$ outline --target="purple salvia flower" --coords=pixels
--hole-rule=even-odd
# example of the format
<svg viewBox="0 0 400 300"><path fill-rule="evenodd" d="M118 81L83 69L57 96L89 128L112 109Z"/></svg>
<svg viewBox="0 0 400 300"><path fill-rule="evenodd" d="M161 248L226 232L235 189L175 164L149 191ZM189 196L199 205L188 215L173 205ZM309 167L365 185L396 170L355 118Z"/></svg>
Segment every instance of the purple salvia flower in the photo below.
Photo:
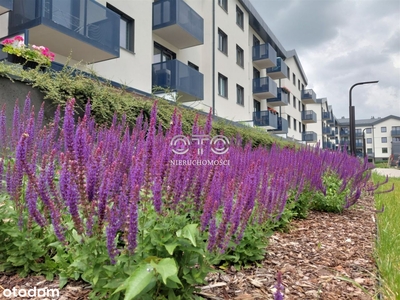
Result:
<svg viewBox="0 0 400 300"><path fill-rule="evenodd" d="M74 151L74 109L75 99L70 99L67 103L65 110L64 122L63 124L64 144L65 150L71 153L75 152Z"/></svg>
<svg viewBox="0 0 400 300"><path fill-rule="evenodd" d="M5 107L5 103L2 107L2 109L0 112L0 153L6 149L7 145L7 129L6 120Z"/></svg>
<svg viewBox="0 0 400 300"><path fill-rule="evenodd" d="M276 292L274 294L274 300L283 300L284 298L284 287L282 283L282 275L280 271L277 274L277 282L275 286L276 290Z"/></svg>
<svg viewBox="0 0 400 300"><path fill-rule="evenodd" d="M29 182L26 190L26 194L25 197L28 209L28 211L30 215L36 222L39 226L44 227L47 225L46 219L43 217L37 209L37 202L38 196L31 182Z"/></svg>
<svg viewBox="0 0 400 300"><path fill-rule="evenodd" d="M2 190L3 186L3 182L4 166L4 161L1 157L0 159L0 193Z"/></svg>

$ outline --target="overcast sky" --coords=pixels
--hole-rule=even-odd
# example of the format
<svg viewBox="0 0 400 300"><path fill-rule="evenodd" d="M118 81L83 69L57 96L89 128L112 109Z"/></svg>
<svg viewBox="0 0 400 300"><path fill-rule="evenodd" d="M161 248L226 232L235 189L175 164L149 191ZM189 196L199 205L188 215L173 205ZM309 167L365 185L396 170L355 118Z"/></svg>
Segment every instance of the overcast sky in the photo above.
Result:
<svg viewBox="0 0 400 300"><path fill-rule="evenodd" d="M349 112L348 95L350 87L356 82L379 80L378 84L365 85L355 87L352 93L353 103L356 108L356 119L362 119L384 117L390 114L400 116L400 0L250 0L267 24L286 50L295 49L308 79L308 87L313 89L319 98L327 97L328 103L332 106L336 118L347 117Z"/></svg>

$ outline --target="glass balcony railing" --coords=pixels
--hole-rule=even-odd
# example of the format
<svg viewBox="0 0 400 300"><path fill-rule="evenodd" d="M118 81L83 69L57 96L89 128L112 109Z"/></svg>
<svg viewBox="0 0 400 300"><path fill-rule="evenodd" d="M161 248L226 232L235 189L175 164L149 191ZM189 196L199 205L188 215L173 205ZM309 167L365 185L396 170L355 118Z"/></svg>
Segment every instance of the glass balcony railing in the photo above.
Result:
<svg viewBox="0 0 400 300"><path fill-rule="evenodd" d="M284 93L281 88L277 88L277 97L275 98L271 98L267 99L267 101L268 105L273 106L284 106L288 105L288 95L285 91Z"/></svg>
<svg viewBox="0 0 400 300"><path fill-rule="evenodd" d="M152 22L153 32L168 42L180 49L186 48L203 44L204 42L204 19L198 14L183 0L161 0L153 2L153 17Z"/></svg>
<svg viewBox="0 0 400 300"><path fill-rule="evenodd" d="M287 67L286 63L279 57L277 59L277 65L274 67L267 68L267 73L271 78L275 80L278 79L283 79L288 78L288 74Z"/></svg>
<svg viewBox="0 0 400 300"><path fill-rule="evenodd" d="M268 110L266 111L259 111L253 112L253 122L254 126L267 127L271 127L275 130L278 126L278 115Z"/></svg>
<svg viewBox="0 0 400 300"><path fill-rule="evenodd" d="M325 120L330 120L331 116L330 117L330 112L328 112L324 111L322 114L322 119Z"/></svg>
<svg viewBox="0 0 400 300"><path fill-rule="evenodd" d="M277 85L271 78L267 76L267 77L258 78L254 78L253 81L253 94L260 98L261 99L276 98L277 96Z"/></svg>
<svg viewBox="0 0 400 300"><path fill-rule="evenodd" d="M317 140L317 134L315 132L311 131L307 131L302 133L302 141L309 142L316 142Z"/></svg>
<svg viewBox="0 0 400 300"><path fill-rule="evenodd" d="M309 104L316 103L316 93L311 89L304 89L306 90L302 90L301 99L305 104Z"/></svg>
<svg viewBox="0 0 400 300"><path fill-rule="evenodd" d="M267 43L268 44L257 45L253 46L252 51L252 55L253 63L257 66L262 69L270 67L275 67L277 64L277 55L275 50L271 45Z"/></svg>
<svg viewBox="0 0 400 300"><path fill-rule="evenodd" d="M400 128L398 129L392 129L391 132L391 136L394 137L400 137Z"/></svg>
<svg viewBox="0 0 400 300"><path fill-rule="evenodd" d="M313 123L317 122L317 117L315 112L311 110L305 110L303 111L302 112L302 121L306 123Z"/></svg>
<svg viewBox="0 0 400 300"><path fill-rule="evenodd" d="M350 134L350 133L349 129L341 129L340 132L340 136L349 136Z"/></svg>
<svg viewBox="0 0 400 300"><path fill-rule="evenodd" d="M288 132L288 121L282 117L278 117L278 121L277 128L269 131L276 134L287 134Z"/></svg>
<svg viewBox="0 0 400 300"><path fill-rule="evenodd" d="M153 86L159 87L180 93L179 101L187 101L204 100L204 81L203 74L178 60L170 60L158 63L152 65L152 80ZM164 93L167 91L155 91L155 93Z"/></svg>
<svg viewBox="0 0 400 300"><path fill-rule="evenodd" d="M13 0L0 0L0 15L9 11L12 10L13 4Z"/></svg>
<svg viewBox="0 0 400 300"><path fill-rule="evenodd" d="M323 126L322 129L322 133L327 135L331 135L332 131L333 130L329 127L327 127Z"/></svg>
<svg viewBox="0 0 400 300"><path fill-rule="evenodd" d="M56 54L56 60L58 54L71 58L78 61L83 61L91 63L119 57L120 41L119 42L120 20L120 16L99 3L93 0L14 0L13 10L9 13L9 34L13 35L25 30L29 30L29 34L25 40L31 44L42 45L47 47Z"/></svg>

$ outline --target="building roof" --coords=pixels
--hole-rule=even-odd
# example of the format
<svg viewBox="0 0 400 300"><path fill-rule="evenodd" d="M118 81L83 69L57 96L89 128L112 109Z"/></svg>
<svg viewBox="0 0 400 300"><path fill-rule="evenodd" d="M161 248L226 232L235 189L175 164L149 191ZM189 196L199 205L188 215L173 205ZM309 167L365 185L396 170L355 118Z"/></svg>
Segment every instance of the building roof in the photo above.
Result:
<svg viewBox="0 0 400 300"><path fill-rule="evenodd" d="M304 81L307 86L308 84L308 80L306 76L300 61L299 57L294 49L289 51L286 50L279 41L252 4L251 4L250 0L238 0L249 14L249 23L252 28L257 32L264 41L269 43L277 52L277 55L283 59L294 57L296 63L299 69Z"/></svg>
<svg viewBox="0 0 400 300"><path fill-rule="evenodd" d="M390 115L382 118L378 118L362 119L355 120L355 125L358 126L370 126L375 125L390 119L400 120L400 116ZM339 126L348 126L349 124L349 118L341 118L336 120Z"/></svg>

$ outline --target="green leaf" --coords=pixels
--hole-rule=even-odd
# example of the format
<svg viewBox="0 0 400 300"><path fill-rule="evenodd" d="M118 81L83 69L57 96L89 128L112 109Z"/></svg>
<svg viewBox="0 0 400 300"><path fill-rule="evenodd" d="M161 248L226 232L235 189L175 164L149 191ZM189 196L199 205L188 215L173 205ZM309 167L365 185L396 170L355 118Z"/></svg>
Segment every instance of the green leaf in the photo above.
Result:
<svg viewBox="0 0 400 300"><path fill-rule="evenodd" d="M133 299L143 291L151 282L153 277L155 277L155 273L153 271L153 267L149 264L144 264L136 269L124 282L113 294L120 292L122 290L126 289L125 297L124 300L129 300Z"/></svg>
<svg viewBox="0 0 400 300"><path fill-rule="evenodd" d="M197 224L187 224L182 230L182 237L184 237L190 240L194 247L195 246L196 248L196 237L198 233L197 228Z"/></svg>
<svg viewBox="0 0 400 300"><path fill-rule="evenodd" d="M77 231L74 229L72 231L72 235L75 241L79 243L81 243L82 239L82 237L78 235Z"/></svg>
<svg viewBox="0 0 400 300"><path fill-rule="evenodd" d="M178 272L178 268L176 266L175 260L171 258L164 258L157 264L153 262L151 263L152 265L161 276L165 285L167 284L167 279L173 276L174 275L176 276ZM181 284L180 280L176 277L172 277L176 280L177 278L177 281L176 282Z"/></svg>
<svg viewBox="0 0 400 300"><path fill-rule="evenodd" d="M173 253L176 247L180 245L177 243L170 243L172 244L168 244L164 245L166 249L170 255L173 255Z"/></svg>

